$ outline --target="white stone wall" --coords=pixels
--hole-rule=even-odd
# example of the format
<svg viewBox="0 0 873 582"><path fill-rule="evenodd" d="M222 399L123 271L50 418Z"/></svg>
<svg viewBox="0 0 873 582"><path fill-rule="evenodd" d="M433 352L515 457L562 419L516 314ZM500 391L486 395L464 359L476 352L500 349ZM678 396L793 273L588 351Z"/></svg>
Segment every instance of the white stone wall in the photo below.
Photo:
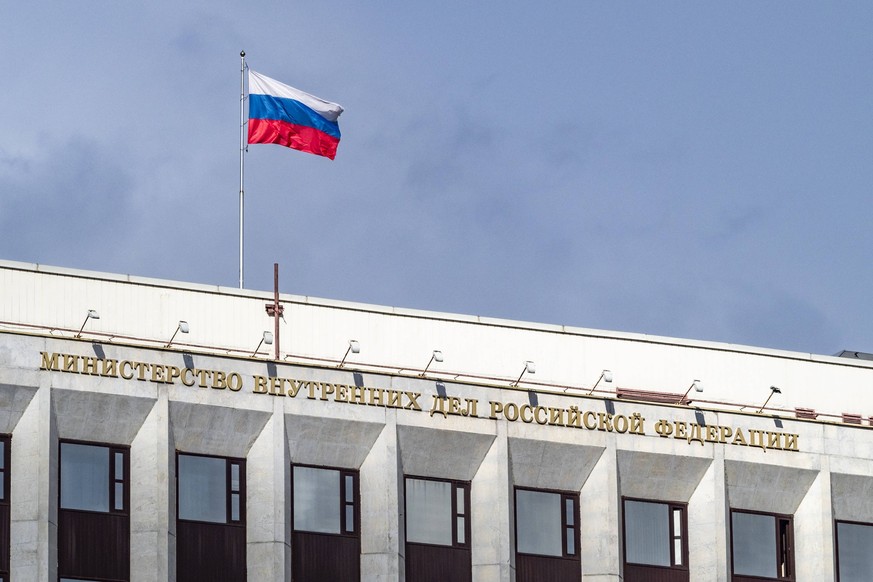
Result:
<svg viewBox="0 0 873 582"><path fill-rule="evenodd" d="M18 582L56 579L57 457L59 439L92 440L130 446L132 581L175 580L175 451L242 457L247 460L247 560L250 581L288 580L295 549L291 547L289 468L295 462L360 470L361 494L361 567L363 580L385 582L404 579L404 515L402 495L404 474L471 481L472 570L476 582L514 581L513 486L524 486L580 493L581 567L585 582L622 580L622 496L688 503L691 580L710 581L730 580L729 507L794 515L797 580L815 582L834 580L833 520L873 521L873 428L707 408L656 405L555 390L532 391L504 386L464 383L400 374L379 374L367 369L268 363L262 360L2 331L0 341L0 433L12 434L12 578ZM40 369L42 352L240 373L245 382L239 391ZM419 409L351 404L302 389L293 397L254 393L254 375L394 390L416 394ZM660 436L654 427L660 421L797 434L797 451L714 442ZM490 402L567 410L571 405L592 413L593 429L567 427L544 416L509 421L503 413L491 420ZM630 417L636 413L645 418L643 435L596 428L598 414ZM435 396L478 401L477 416L430 414Z"/></svg>

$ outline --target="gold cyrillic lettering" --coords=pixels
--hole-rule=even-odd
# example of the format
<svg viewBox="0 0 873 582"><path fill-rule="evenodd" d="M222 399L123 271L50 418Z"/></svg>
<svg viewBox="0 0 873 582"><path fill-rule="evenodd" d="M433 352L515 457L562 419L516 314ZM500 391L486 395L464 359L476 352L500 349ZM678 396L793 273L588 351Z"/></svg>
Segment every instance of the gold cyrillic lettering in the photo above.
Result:
<svg viewBox="0 0 873 582"><path fill-rule="evenodd" d="M81 362L82 360L81 372L82 374L93 375L98 375L97 368L98 359L95 357L82 357Z"/></svg>
<svg viewBox="0 0 873 582"><path fill-rule="evenodd" d="M365 388L361 387L354 386L350 388L349 403L353 404L366 405L366 399Z"/></svg>
<svg viewBox="0 0 873 582"><path fill-rule="evenodd" d="M43 370L56 371L60 371L59 364L59 353L53 353L41 352L42 359L40 369Z"/></svg>
<svg viewBox="0 0 873 582"><path fill-rule="evenodd" d="M547 424L555 426L564 426L564 409L549 407L548 409L549 415L549 420Z"/></svg>
<svg viewBox="0 0 873 582"><path fill-rule="evenodd" d="M689 445L693 441L698 441L703 447L704 443L702 427L696 423L692 423L690 426L691 430L686 439Z"/></svg>
<svg viewBox="0 0 873 582"><path fill-rule="evenodd" d="M747 446L747 442L744 436L743 432L741 428L737 428L734 433L734 437L731 444L736 445Z"/></svg>
<svg viewBox="0 0 873 582"><path fill-rule="evenodd" d="M131 362L126 360L121 362L119 375L124 379L127 380L131 380L134 376ZM124 373L126 369L129 373Z"/></svg>
<svg viewBox="0 0 873 582"><path fill-rule="evenodd" d="M78 373L78 363L79 357L74 355L63 354L63 372L74 373Z"/></svg>
<svg viewBox="0 0 873 582"><path fill-rule="evenodd" d="M509 403L504 406L504 417L510 421L514 421L518 420L519 416L519 410L517 405L513 403Z"/></svg>
<svg viewBox="0 0 873 582"><path fill-rule="evenodd" d="M478 417L477 409L478 401L477 399L465 399L465 403L466 405L465 409L461 411L462 416Z"/></svg>
<svg viewBox="0 0 873 582"><path fill-rule="evenodd" d="M616 415L613 419L613 427L616 432L623 434L627 432L628 428L629 422L627 417L623 415Z"/></svg>
<svg viewBox="0 0 873 582"><path fill-rule="evenodd" d="M268 394L267 382L268 384L268 378L263 376L257 375L252 375L255 383L253 387L253 393L260 394ZM183 373L182 382L188 385L185 381L185 377Z"/></svg>
<svg viewBox="0 0 873 582"><path fill-rule="evenodd" d="M572 427L581 428L582 424L582 416L577 406L572 406L568 409L567 416L567 426Z"/></svg>
<svg viewBox="0 0 873 582"><path fill-rule="evenodd" d="M503 403L494 401L489 401L490 409L490 414L489 418L496 420L500 414L503 410Z"/></svg>
<svg viewBox="0 0 873 582"><path fill-rule="evenodd" d="M629 432L633 434L644 435L644 418L638 413L634 413L631 418Z"/></svg>
<svg viewBox="0 0 873 582"><path fill-rule="evenodd" d="M243 381L241 375L236 372L231 372L227 377L227 388L230 390L235 392L240 391L243 385Z"/></svg>
<svg viewBox="0 0 873 582"><path fill-rule="evenodd" d="M387 390L388 398L387 402L386 407L393 408L401 408L402 406L401 392L394 390Z"/></svg>
<svg viewBox="0 0 873 582"><path fill-rule="evenodd" d="M434 395L431 409L430 414L431 418L436 413L441 413L445 419L448 414L446 407L447 403L447 399L442 398L437 395Z"/></svg>
<svg viewBox="0 0 873 582"><path fill-rule="evenodd" d="M732 436L732 431L731 427L723 426L719 426L719 442L722 444L727 444L727 440Z"/></svg>
<svg viewBox="0 0 873 582"><path fill-rule="evenodd" d="M777 432L773 432L767 431L768 443L767 448L772 449L781 449L781 443L780 438L782 433Z"/></svg>
<svg viewBox="0 0 873 582"><path fill-rule="evenodd" d="M585 411L582 416L582 422L585 428L589 430L597 430L597 424L593 419L596 415L590 411ZM592 422L589 425L589 420Z"/></svg>
<svg viewBox="0 0 873 582"><path fill-rule="evenodd" d="M147 375L151 367L148 363L136 362L132 365L137 372L137 380L142 381L147 381Z"/></svg>
<svg viewBox="0 0 873 582"><path fill-rule="evenodd" d="M527 404L520 406L519 415L523 423L533 423L533 410L531 406Z"/></svg>
<svg viewBox="0 0 873 582"><path fill-rule="evenodd" d="M118 377L118 361L114 359L102 359L102 370L100 375L104 377Z"/></svg>
<svg viewBox="0 0 873 582"><path fill-rule="evenodd" d="M798 445L799 435L795 434L783 434L785 442L782 448L785 450L794 451L799 451Z"/></svg>
<svg viewBox="0 0 873 582"><path fill-rule="evenodd" d="M671 436L673 432L673 425L668 421L663 419L658 421L655 425L655 430L660 436L665 438Z"/></svg>
<svg viewBox="0 0 873 582"><path fill-rule="evenodd" d="M612 421L613 415L609 413L597 413L598 419L598 423L597 430L610 432L613 430L612 425Z"/></svg>
<svg viewBox="0 0 873 582"><path fill-rule="evenodd" d="M422 393L405 391L403 393L408 401L407 405L403 408L414 410L421 410L418 400Z"/></svg>
<svg viewBox="0 0 873 582"><path fill-rule="evenodd" d="M534 409L534 419L537 424L543 425L548 424L548 416L547 409L541 406L536 406ZM542 417L541 419L540 413L542 413Z"/></svg>
<svg viewBox="0 0 873 582"><path fill-rule="evenodd" d="M369 388L368 391L369 398L367 403L372 406L383 406L383 402L384 390L376 388Z"/></svg>

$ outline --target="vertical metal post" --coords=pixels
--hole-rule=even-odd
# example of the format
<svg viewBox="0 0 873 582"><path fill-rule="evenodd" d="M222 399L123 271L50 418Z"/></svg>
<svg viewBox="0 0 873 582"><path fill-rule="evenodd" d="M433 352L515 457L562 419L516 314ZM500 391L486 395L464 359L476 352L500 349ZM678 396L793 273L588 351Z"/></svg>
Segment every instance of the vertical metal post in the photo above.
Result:
<svg viewBox="0 0 873 582"><path fill-rule="evenodd" d="M279 318L281 313L279 301L279 267L278 263L274 263L274 304L276 307L277 314L274 318L275 358L278 362L279 359L280 347Z"/></svg>
<svg viewBox="0 0 873 582"><path fill-rule="evenodd" d="M240 106L240 180L239 203L239 288L242 289L244 285L244 157L246 146L245 124L246 126L245 113L245 51L240 51L241 63L241 83Z"/></svg>

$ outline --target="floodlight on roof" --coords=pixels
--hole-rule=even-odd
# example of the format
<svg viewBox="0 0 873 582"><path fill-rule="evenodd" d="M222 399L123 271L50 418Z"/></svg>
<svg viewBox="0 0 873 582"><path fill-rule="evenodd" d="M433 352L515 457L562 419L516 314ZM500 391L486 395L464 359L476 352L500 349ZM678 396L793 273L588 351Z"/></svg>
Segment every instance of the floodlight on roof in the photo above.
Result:
<svg viewBox="0 0 873 582"><path fill-rule="evenodd" d="M273 345L273 333L268 331L264 331L261 339L258 345L252 354L252 358L255 356L262 345Z"/></svg>
<svg viewBox="0 0 873 582"><path fill-rule="evenodd" d="M360 343L356 340L349 340L348 344L348 348L343 357L338 367L342 368L347 358L350 353L358 354L360 351Z"/></svg>
<svg viewBox="0 0 873 582"><path fill-rule="evenodd" d="M609 369L604 369L597 380L588 393L588 395L591 395L602 380L606 383L613 383L613 374Z"/></svg>
<svg viewBox="0 0 873 582"><path fill-rule="evenodd" d="M525 373L535 374L536 370L536 364L532 361L524 361L524 367L521 373L517 379L511 386L518 386L521 379Z"/></svg>
<svg viewBox="0 0 873 582"><path fill-rule="evenodd" d="M186 321L180 320L178 323L177 327L168 343L163 347L169 348L173 342L176 336L180 332L184 334L189 333L189 325Z"/></svg>
<svg viewBox="0 0 873 582"><path fill-rule="evenodd" d="M424 377L430 366L434 361L439 363L443 362L443 353L439 350L434 350L430 359L428 363L425 368L419 376Z"/></svg>
<svg viewBox="0 0 873 582"><path fill-rule="evenodd" d="M696 379L692 381L692 382L677 404L681 404L686 401L686 399L692 388L698 393L702 393L704 389L703 385L700 380Z"/></svg>
<svg viewBox="0 0 873 582"><path fill-rule="evenodd" d="M85 326L89 319L101 319L97 311L92 309L89 309L83 322L78 333L73 337L77 338L81 337L82 332Z"/></svg>
<svg viewBox="0 0 873 582"><path fill-rule="evenodd" d="M781 389L776 386L770 386L770 393L767 398L763 405L758 409L757 413L762 413L764 409L769 402L773 395L778 394L782 394Z"/></svg>

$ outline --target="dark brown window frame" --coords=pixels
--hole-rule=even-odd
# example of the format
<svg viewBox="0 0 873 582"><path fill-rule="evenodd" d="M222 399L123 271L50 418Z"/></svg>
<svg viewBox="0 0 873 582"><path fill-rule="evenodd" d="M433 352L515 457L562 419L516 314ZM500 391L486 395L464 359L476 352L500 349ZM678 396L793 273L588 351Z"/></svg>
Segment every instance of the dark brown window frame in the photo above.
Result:
<svg viewBox="0 0 873 582"><path fill-rule="evenodd" d="M0 485L3 489L3 495L0 503L5 518L0 525L0 539L4 540L3 546L0 549L0 576L5 580L9 580L11 538L10 534L11 518L11 502L10 498L11 472L11 435L0 435L0 446L3 450L3 462L0 468Z"/></svg>
<svg viewBox="0 0 873 582"><path fill-rule="evenodd" d="M674 570L689 571L688 525L687 504L668 500L641 498L622 496L622 559L624 564ZM627 523L625 505L627 501L648 503L664 505L668 507L669 528L670 566L665 566L632 562L627 561ZM677 509L681 511L681 530L684 534L680 537L682 548L681 564L677 564L675 553L675 545L676 533L674 513Z"/></svg>
<svg viewBox="0 0 873 582"><path fill-rule="evenodd" d="M567 491L516 486L513 491L514 524L516 555L535 556L540 558L559 559L581 562L581 547L579 517L580 509L579 494ZM517 550L518 544L517 494L518 490L554 494L559 495L561 500L561 546L562 555L560 556L522 552ZM571 528L574 532L574 554L568 554L567 549L567 530ZM573 504L574 524L567 524L566 504L570 500Z"/></svg>
<svg viewBox="0 0 873 582"><path fill-rule="evenodd" d="M448 545L417 542L406 540L405 543L424 546L449 547L469 550L471 546L470 485L470 481L465 481L403 474L404 498L404 530L405 532L408 518L408 511L406 507L406 491L407 479L421 480L448 483L452 485L451 507L452 523L452 544ZM458 542L458 517L464 518L464 542ZM458 490L464 491L464 513L458 513Z"/></svg>
<svg viewBox="0 0 873 582"><path fill-rule="evenodd" d="M351 537L360 538L360 480L359 471L337 467L297 463L292 463L290 479L291 505L291 528L293 532L310 533L321 535ZM340 477L340 492L338 501L340 506L340 533L338 534L295 529L294 524L294 467L339 471ZM346 501L346 476L352 476L354 494L352 503ZM346 508L349 504L353 506L353 526L352 531L347 531Z"/></svg>
<svg viewBox="0 0 873 582"><path fill-rule="evenodd" d="M840 582L840 572L839 549L839 531L838 524L844 524L869 527L873 530L873 523L850 520L834 520L834 556L837 582Z"/></svg>
<svg viewBox="0 0 873 582"><path fill-rule="evenodd" d="M176 499L176 520L184 522L225 525L245 528L246 521L246 460L227 456L203 454L176 450L175 469ZM187 519L179 517L179 497L180 493L179 482L180 478L179 469L179 456L187 456L220 459L225 460L226 482L226 513L227 517L225 522L217 522ZM232 465L237 465L239 469L239 489L234 492L232 482ZM232 519L232 502L234 495L238 496L239 502L239 519Z"/></svg>
<svg viewBox="0 0 873 582"><path fill-rule="evenodd" d="M125 515L130 516L130 447L113 443L67 439L59 439L58 444L58 509L71 512ZM109 511L101 511L67 508L61 504L61 484L63 460L62 456L63 444L70 444L106 448L109 453L109 461L107 486L109 494ZM123 483L123 492L122 509L115 509L116 502L115 483ZM116 470L116 453L121 453L123 457L123 477L120 481L115 478Z"/></svg>
<svg viewBox="0 0 873 582"><path fill-rule="evenodd" d="M795 581L795 575L793 520L793 516L769 512L750 510L730 508L729 515L731 562L731 579L736 582L757 581ZM774 534L776 539L776 558L777 574L776 578L736 574L734 562L733 513L741 513L773 517L775 522ZM784 577L779 571L780 559L784 560L788 569L788 574ZM787 523L787 530L784 540L782 528Z"/></svg>
<svg viewBox="0 0 873 582"><path fill-rule="evenodd" d="M132 481L130 477L130 446L98 441L91 441L75 439L59 439L57 443L57 480L58 488L57 493L59 521L64 518L60 514L99 515L111 515L127 519L128 536L129 535L130 513L130 491ZM108 502L108 511L89 510L76 508L64 508L61 502L61 482L63 471L63 444L79 445L103 448L107 449L109 457L109 462L107 474ZM123 470L122 479L116 479L116 454L122 454ZM116 483L122 483L122 509L116 509ZM100 580L130 580L129 564L130 558L128 554L125 578L93 578ZM62 574L60 571L62 563L59 563L58 579L75 579L72 574ZM130 550L130 540L128 540L128 553Z"/></svg>

